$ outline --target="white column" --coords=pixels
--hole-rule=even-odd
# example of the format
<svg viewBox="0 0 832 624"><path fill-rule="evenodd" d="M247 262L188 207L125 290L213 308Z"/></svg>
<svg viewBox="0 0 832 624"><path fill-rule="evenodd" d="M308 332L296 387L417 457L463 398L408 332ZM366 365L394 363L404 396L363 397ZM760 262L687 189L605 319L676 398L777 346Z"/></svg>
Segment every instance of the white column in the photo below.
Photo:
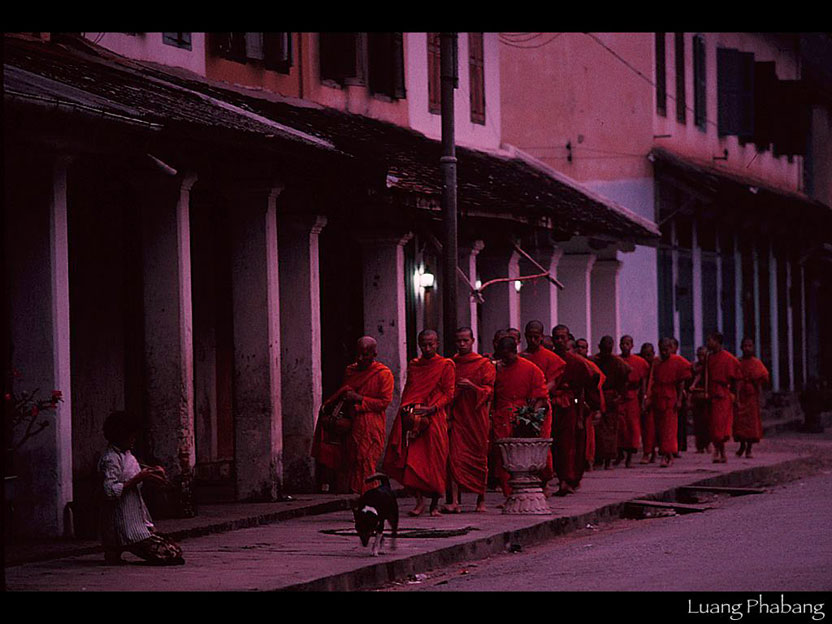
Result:
<svg viewBox="0 0 832 624"><path fill-rule="evenodd" d="M191 486L195 461L192 314L190 244L190 192L197 179L192 173L187 175L146 181L144 191L149 193L141 210L144 275L145 354L146 411L148 419L152 458L146 460L162 462L178 488L179 500L172 500L169 512L183 516L194 515Z"/></svg>
<svg viewBox="0 0 832 624"><path fill-rule="evenodd" d="M618 277L622 262L616 260L595 260L591 273L591 332L594 342L589 344L591 353L598 353L598 343L604 335L611 335L617 345L621 333L619 303L620 297Z"/></svg>
<svg viewBox="0 0 832 624"><path fill-rule="evenodd" d="M677 295L679 280L679 261L678 240L675 220L671 220L671 239L672 251L671 255L672 269L672 280L673 284L672 291L674 324L673 322L674 332L674 337L681 342L681 331L680 326L681 322L681 318Z"/></svg>
<svg viewBox="0 0 832 624"><path fill-rule="evenodd" d="M591 322L591 273L597 257L593 254L566 254L561 257L558 267L559 279L564 285L564 289L559 295L559 322L569 327L571 333L577 338L584 337L591 346L593 340Z"/></svg>
<svg viewBox="0 0 832 624"><path fill-rule="evenodd" d="M694 348L705 343L703 333L703 310L702 267L702 251L698 241L698 231L696 219L694 219L691 226L692 240L692 287L693 309L693 328Z"/></svg>
<svg viewBox="0 0 832 624"><path fill-rule="evenodd" d="M792 290L793 286L792 281L792 263L790 259L788 251L784 256L783 261L785 262L786 274L786 292L784 293L787 299L787 352L789 375L789 390L793 391L797 390L795 361L794 354L794 331L793 322L794 316Z"/></svg>
<svg viewBox="0 0 832 624"><path fill-rule="evenodd" d="M496 330L514 327L522 331L520 316L520 296L516 289L514 281L508 281L495 284L490 286L483 292L481 340L484 344L479 345L481 350L490 352L492 348L491 341ZM519 277L519 254L513 249L508 250L489 250L479 256L478 261L479 278L484 284L492 279L509 277L514 278Z"/></svg>
<svg viewBox="0 0 832 624"><path fill-rule="evenodd" d="M735 326L736 345L739 346L744 336L744 312L743 307L742 256L740 247L739 236L735 233L734 238L734 296L735 316L734 320Z"/></svg>
<svg viewBox="0 0 832 624"><path fill-rule="evenodd" d="M800 295L801 299L802 330L801 351L803 375L802 383L805 385L808 380L808 355L807 322L808 318L806 306L806 278L804 266L801 264L799 270Z"/></svg>
<svg viewBox="0 0 832 624"><path fill-rule="evenodd" d="M724 308L723 285L721 238L718 233L715 237L716 286L717 324L718 332L724 333Z"/></svg>
<svg viewBox="0 0 832 624"><path fill-rule="evenodd" d="M541 278L536 280L524 282L521 291L521 308L524 322L538 320L544 324L544 333L549 334L553 326L558 323L558 288L547 279ZM558 265L564 250L558 248L529 252L536 261L554 277L558 278ZM525 259L520 260L520 271L523 275L541 273L540 269Z"/></svg>
<svg viewBox="0 0 832 624"><path fill-rule="evenodd" d="M277 199L283 187L276 185L269 188L251 188L233 193L233 205L231 209L232 289L232 306L234 337L234 372L233 395L236 494L238 500L274 500L281 491L283 472L283 427L280 379L281 375Z"/></svg>
<svg viewBox="0 0 832 624"><path fill-rule="evenodd" d="M388 414L387 431L392 427L394 409L398 405L405 380L407 360L406 306L404 245L412 238L412 232L398 235L365 237L361 239L363 270L364 333L375 338L378 344L378 361L389 367L394 377L394 397Z"/></svg>
<svg viewBox="0 0 832 624"><path fill-rule="evenodd" d="M772 361L772 369L771 373L772 389L777 390L781 390L780 379L779 319L777 265L777 260L774 253L774 245L770 241L769 248L769 297L770 319L770 334Z"/></svg>
<svg viewBox="0 0 832 624"><path fill-rule="evenodd" d="M474 337L478 337L477 301L471 297L470 286L458 275L458 290L457 323L459 327L467 326L471 327ZM478 278L477 261L478 255L485 246L483 240L476 240L468 245L459 245L459 266L466 275L471 284L475 284ZM475 350L478 350L479 345L475 345Z"/></svg>
<svg viewBox="0 0 832 624"><path fill-rule="evenodd" d="M326 223L325 216L309 215L292 215L279 222L279 267L281 300L280 321L284 451L283 458L285 485L294 491L311 491L314 487L314 463L310 455L312 439L318 413L322 400L319 246L319 235Z"/></svg>
<svg viewBox="0 0 832 624"><path fill-rule="evenodd" d="M758 251L756 244L754 244L751 251L752 255L753 276L754 294L754 304L755 334L754 338L756 349L760 350L761 340L761 330L760 321L761 317L760 310L760 294L759 290L760 286Z"/></svg>

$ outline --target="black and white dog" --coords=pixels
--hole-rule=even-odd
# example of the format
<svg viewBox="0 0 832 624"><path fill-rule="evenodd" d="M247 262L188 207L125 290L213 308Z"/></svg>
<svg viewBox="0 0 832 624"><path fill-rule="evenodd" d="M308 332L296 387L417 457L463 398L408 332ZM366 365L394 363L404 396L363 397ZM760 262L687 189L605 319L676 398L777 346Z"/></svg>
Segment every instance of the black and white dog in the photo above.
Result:
<svg viewBox="0 0 832 624"><path fill-rule="evenodd" d="M372 556L378 556L382 544L385 521L389 524L392 531L392 549L395 549L399 515L397 500L390 486L389 478L381 473L375 473L365 480L366 484L376 480L381 481L381 485L364 493L353 506L353 510L356 530L363 546L367 546L371 537L375 536L375 541L373 545Z"/></svg>

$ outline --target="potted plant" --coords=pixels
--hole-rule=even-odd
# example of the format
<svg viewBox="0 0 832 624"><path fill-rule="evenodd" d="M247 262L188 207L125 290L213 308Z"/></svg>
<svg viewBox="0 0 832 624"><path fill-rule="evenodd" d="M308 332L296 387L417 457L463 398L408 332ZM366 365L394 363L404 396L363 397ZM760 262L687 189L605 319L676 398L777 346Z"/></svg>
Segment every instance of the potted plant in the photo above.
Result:
<svg viewBox="0 0 832 624"><path fill-rule="evenodd" d="M500 450L504 467L511 475L509 482L512 491L503 507L503 514L531 514L542 515L551 513L543 491L543 485L540 473L546 466L552 438L539 438L546 413L546 408L536 408L527 405L515 409L512 418L512 438L500 438L494 442Z"/></svg>

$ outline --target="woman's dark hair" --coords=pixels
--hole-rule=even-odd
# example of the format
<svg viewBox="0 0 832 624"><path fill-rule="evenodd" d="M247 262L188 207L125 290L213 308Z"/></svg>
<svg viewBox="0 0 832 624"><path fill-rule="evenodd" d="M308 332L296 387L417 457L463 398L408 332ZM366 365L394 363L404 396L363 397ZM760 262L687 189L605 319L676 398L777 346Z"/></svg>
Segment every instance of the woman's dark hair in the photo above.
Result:
<svg viewBox="0 0 832 624"><path fill-rule="evenodd" d="M124 442L131 433L137 433L142 428L137 418L129 415L123 411L113 411L107 418L104 423L103 428L104 437L111 443Z"/></svg>

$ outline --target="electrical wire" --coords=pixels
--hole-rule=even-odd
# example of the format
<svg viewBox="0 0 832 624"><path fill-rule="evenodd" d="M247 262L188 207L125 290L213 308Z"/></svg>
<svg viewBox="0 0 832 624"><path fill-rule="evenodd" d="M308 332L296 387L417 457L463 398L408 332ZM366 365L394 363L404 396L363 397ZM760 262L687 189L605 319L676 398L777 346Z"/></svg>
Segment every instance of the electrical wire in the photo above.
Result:
<svg viewBox="0 0 832 624"><path fill-rule="evenodd" d="M519 49L534 49L542 47L550 43L565 33L556 33L546 41L542 43L538 43L534 45L520 45L513 43L501 38L500 43L507 46Z"/></svg>

